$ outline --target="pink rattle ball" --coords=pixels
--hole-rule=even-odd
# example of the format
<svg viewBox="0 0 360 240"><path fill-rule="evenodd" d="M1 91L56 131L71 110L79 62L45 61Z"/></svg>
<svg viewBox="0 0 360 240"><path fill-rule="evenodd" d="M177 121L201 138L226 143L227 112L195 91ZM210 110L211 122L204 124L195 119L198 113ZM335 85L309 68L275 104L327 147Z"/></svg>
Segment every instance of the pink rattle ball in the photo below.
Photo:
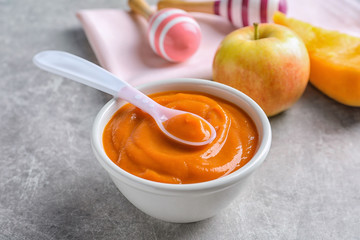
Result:
<svg viewBox="0 0 360 240"><path fill-rule="evenodd" d="M199 24L189 14L182 10L178 9L167 8L159 11L152 15L149 21L148 38L151 47L155 53L167 60L173 62L182 62L194 55L200 45L201 39L201 32Z"/></svg>

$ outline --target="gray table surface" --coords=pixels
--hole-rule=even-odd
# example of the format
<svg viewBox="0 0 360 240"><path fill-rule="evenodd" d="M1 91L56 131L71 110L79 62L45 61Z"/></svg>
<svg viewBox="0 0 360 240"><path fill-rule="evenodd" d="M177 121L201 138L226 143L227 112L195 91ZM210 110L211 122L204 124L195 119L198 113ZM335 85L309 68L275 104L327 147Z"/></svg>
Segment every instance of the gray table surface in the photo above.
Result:
<svg viewBox="0 0 360 240"><path fill-rule="evenodd" d="M91 150L89 137L94 117L110 96L68 80L40 71L30 62L33 55L42 50L53 49L68 51L92 61L96 60L78 20L74 16L76 10L88 8L126 8L124 1L108 0L90 0L78 1L64 0L52 1L38 0L34 1L0 0L0 60L0 239L245 239L360 239L360 108L347 107L328 98L309 84L301 99L288 111L270 119L273 132L273 144L268 157L264 163L251 177L247 189L225 210L211 219L191 224L176 224L159 221L144 214L131 205L118 190L96 160Z"/></svg>

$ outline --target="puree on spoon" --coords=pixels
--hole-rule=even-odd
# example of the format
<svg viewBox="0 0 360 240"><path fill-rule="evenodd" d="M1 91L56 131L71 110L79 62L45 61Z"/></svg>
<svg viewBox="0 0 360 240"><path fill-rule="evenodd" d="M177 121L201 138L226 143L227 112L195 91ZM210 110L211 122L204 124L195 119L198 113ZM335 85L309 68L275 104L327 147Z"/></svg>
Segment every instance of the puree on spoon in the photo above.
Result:
<svg viewBox="0 0 360 240"><path fill-rule="evenodd" d="M202 142L206 141L210 138L211 134L211 130L208 124L204 121L199 118L188 113L183 114L175 116L164 122L163 124L166 130L170 133L177 137L187 141L194 142Z"/></svg>
<svg viewBox="0 0 360 240"><path fill-rule="evenodd" d="M149 95L158 103L167 107L190 112L205 118L216 130L216 139L207 145L196 147L178 143L167 138L159 129L152 117L130 104L126 104L117 111L105 127L103 135L103 143L105 152L112 161L127 172L142 178L158 182L179 184L196 183L212 180L229 174L246 164L254 156L258 142L258 135L255 125L249 116L242 110L227 101L212 96L194 92L166 92ZM208 130L200 123L186 117L175 120L171 124L171 130L190 140L207 137L206 133ZM192 126L187 130L186 125Z"/></svg>

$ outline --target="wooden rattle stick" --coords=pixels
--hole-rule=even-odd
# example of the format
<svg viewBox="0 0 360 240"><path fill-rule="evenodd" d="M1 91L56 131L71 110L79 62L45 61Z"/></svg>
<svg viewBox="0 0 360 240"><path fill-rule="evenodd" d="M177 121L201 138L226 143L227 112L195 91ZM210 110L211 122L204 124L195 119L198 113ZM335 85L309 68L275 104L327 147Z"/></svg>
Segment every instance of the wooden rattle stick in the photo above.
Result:
<svg viewBox="0 0 360 240"><path fill-rule="evenodd" d="M179 0L160 0L157 5L158 9L169 8L167 7L178 8L184 10L188 12L200 12L205 13L214 14L214 2L212 1L198 2L187 2Z"/></svg>
<svg viewBox="0 0 360 240"><path fill-rule="evenodd" d="M287 5L286 0L218 0L202 2L187 2L180 0L160 0L158 3L158 8L160 9L168 7L174 7L178 8L183 9L190 12L198 12L209 13L217 15L224 17L237 27L241 27L250 25L255 22L271 22L271 19L276 10L285 13L286 13L287 9Z"/></svg>
<svg viewBox="0 0 360 240"><path fill-rule="evenodd" d="M142 16L146 19L149 20L152 15L153 15L155 11L151 9L151 7L143 0L129 0L128 3L129 7L136 13Z"/></svg>
<svg viewBox="0 0 360 240"><path fill-rule="evenodd" d="M149 23L148 32L148 39L151 47L155 53L167 60L173 62L181 62L186 60L192 56L196 52L200 45L201 39L201 34L200 27L193 17L183 10L167 8L156 12L152 10L145 0L128 0L128 4L133 11L141 15L147 19Z"/></svg>

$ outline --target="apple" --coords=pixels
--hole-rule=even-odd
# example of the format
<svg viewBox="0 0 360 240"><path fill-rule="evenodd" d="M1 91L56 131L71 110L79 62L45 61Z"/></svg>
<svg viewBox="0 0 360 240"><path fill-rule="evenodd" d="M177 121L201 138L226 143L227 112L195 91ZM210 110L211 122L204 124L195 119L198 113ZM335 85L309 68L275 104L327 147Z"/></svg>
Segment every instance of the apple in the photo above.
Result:
<svg viewBox="0 0 360 240"><path fill-rule="evenodd" d="M293 31L286 27L271 23L261 24L253 24L255 25L237 29L226 36L220 44L215 54L213 62L213 80L233 87L241 91L253 99L264 111L269 117L277 114L289 108L300 98L304 91L309 80L310 66L309 56L306 48L302 40Z"/></svg>

